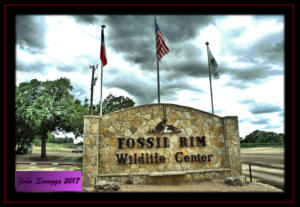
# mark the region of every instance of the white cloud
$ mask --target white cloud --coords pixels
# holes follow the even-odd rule
[[[259,39],[267,35],[269,35],[273,33],[279,32],[283,30],[283,26],[282,24],[278,24],[275,20],[257,21],[253,18],[249,21],[244,24],[247,25],[247,26],[243,34],[239,38],[235,40],[235,44],[240,46],[241,47],[248,47],[253,44]]]
[[[51,134],[56,138],[63,138],[67,137],[69,138],[73,138],[74,142],[74,144],[76,144],[80,142],[83,142],[83,137],[79,137],[75,138],[75,135],[72,133],[56,132]]]

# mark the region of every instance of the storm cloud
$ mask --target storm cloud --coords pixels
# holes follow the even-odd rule
[[[281,75],[284,73],[281,71],[273,70],[269,71],[263,68],[252,68],[248,69],[228,69],[227,73],[232,75],[234,79],[239,80],[248,81],[264,79],[270,76],[271,75]]]
[[[270,119],[266,118],[260,118],[256,120],[252,120],[248,122],[252,123],[250,124],[261,125],[269,124]]]
[[[246,34],[251,40],[251,36],[247,32],[247,25],[239,25],[239,27],[226,31],[224,29],[221,37],[222,45],[223,49],[220,54],[227,54],[235,58],[231,61],[236,65],[234,66],[225,60],[218,65],[222,71],[221,75],[226,74],[230,76],[231,80],[224,85],[227,86],[244,89],[248,88],[251,84],[263,83],[266,79],[275,76],[283,76],[284,58],[284,33],[280,29],[267,33],[267,32],[260,34],[260,38],[255,38],[251,41],[245,38],[245,41],[236,41],[242,39]],[[259,15],[257,16],[253,16],[251,20],[255,27],[258,27],[260,21],[265,21],[276,22],[282,26],[283,16],[275,16]],[[216,21],[217,22],[224,17],[218,17]]]
[[[42,74],[46,72],[46,67],[50,66],[49,65],[45,63],[41,62],[24,62],[18,61],[16,65],[16,70],[18,71],[27,72],[25,73],[37,72],[42,73]]]
[[[132,63],[140,65],[142,70],[151,70],[156,67],[155,42],[154,19],[154,15],[134,15],[130,16],[118,15],[110,15],[105,17],[103,21],[110,26],[110,35],[107,40],[110,41],[110,45],[118,52],[122,52],[126,60],[130,61]],[[160,15],[157,20],[167,45],[172,53],[178,55],[178,58],[184,47],[178,47],[178,44],[195,37],[199,28],[213,21],[213,16],[194,16],[186,15],[178,16],[167,15],[169,16]]]
[[[73,16],[78,23],[93,24],[98,22],[96,21],[99,21],[98,17],[95,15],[75,15],[77,16]]]
[[[183,62],[178,62],[178,64],[171,65],[166,68],[163,69],[167,71],[167,72],[164,78],[166,80],[172,81],[177,79],[181,77],[195,77],[199,78],[204,77],[209,77],[207,65],[204,64],[196,60],[197,61]]]
[[[135,97],[134,100],[137,104],[147,104],[151,103],[157,98],[157,94],[156,83],[151,81],[147,82],[143,81],[139,79],[135,79],[129,75],[125,75],[121,77],[119,76],[115,76],[112,80],[104,82],[104,86],[108,88],[116,88],[121,89],[125,91],[132,96]]]
[[[195,93],[195,96],[202,94],[206,94],[206,92],[196,86],[189,84],[187,80],[183,78],[182,79],[178,79],[175,81],[164,82],[160,83],[161,87],[161,93],[160,91],[163,100],[169,100],[169,101],[178,99],[178,92],[184,90],[191,91]]]
[[[249,111],[253,114],[260,114],[267,113],[280,112],[282,110],[280,106],[264,103],[259,103],[261,104],[256,104],[249,107]]]
[[[232,77],[231,78],[226,84],[223,85],[234,87],[234,88],[245,89],[251,86],[251,84],[263,83],[264,82],[269,78],[273,76],[279,76],[283,75],[283,71],[281,70],[274,70],[269,67],[271,66],[257,66],[259,67],[254,67],[243,69],[234,69],[226,68],[222,70],[221,70],[220,74],[226,74]]]
[[[247,98],[249,99],[239,100],[238,101],[239,103],[248,105],[248,107],[249,111],[253,114],[262,114],[267,113],[280,112],[281,116],[282,114],[282,108],[280,106],[268,103],[258,103],[253,99]]]
[[[178,16],[177,14],[176,16],[170,15],[166,16],[160,15],[157,20],[161,30],[166,38],[172,43],[176,42],[175,43],[188,40],[194,38],[197,34],[199,30],[202,27],[214,22],[214,18],[213,16],[201,15],[182,15]]]
[[[269,63],[278,64],[283,64],[284,60],[284,37],[282,33],[278,32],[279,33],[271,34],[267,35],[262,38],[259,39],[252,44],[247,47],[240,47],[237,45],[232,45],[231,50],[232,54],[237,56],[235,57],[237,57],[236,61],[246,62],[254,64],[264,65]]]
[[[16,40],[17,44],[19,44],[21,48],[26,48],[44,49],[45,47],[45,42],[44,38],[43,38],[46,32],[46,28],[44,16],[21,15],[20,15],[16,15]]]
[[[129,94],[137,99],[136,102],[139,104],[146,104],[153,103],[157,98],[157,82],[150,79],[146,80],[141,80],[137,77],[135,77],[129,74],[130,75],[124,75],[121,77],[115,77],[108,82],[104,82],[105,87],[112,88],[117,88],[121,89],[125,91]],[[184,90],[192,91],[198,94],[206,93],[201,89],[191,84],[184,78],[179,78],[175,81],[160,81],[160,89],[161,99],[168,100],[177,100],[177,92]]]

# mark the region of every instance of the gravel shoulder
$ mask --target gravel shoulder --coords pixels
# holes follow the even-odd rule
[[[250,183],[249,182],[244,186],[230,186],[226,184],[221,180],[219,181],[206,181],[195,183],[184,184],[174,185],[144,185],[140,184],[136,185],[120,185],[120,190],[117,192],[280,192],[284,192],[280,189],[266,184],[256,182]],[[83,189],[84,192],[97,192],[92,188]]]
[[[120,192],[283,192],[282,190],[269,185],[264,184],[260,183],[251,183],[247,184],[244,186],[230,186],[221,181],[206,181],[204,182],[200,182],[196,184],[174,185],[122,185],[120,188]]]

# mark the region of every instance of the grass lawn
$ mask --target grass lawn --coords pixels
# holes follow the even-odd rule
[[[83,165],[78,165],[80,166],[76,166],[75,171],[82,171]]]
[[[72,149],[76,148],[78,146],[74,145],[73,148],[67,148],[64,144],[54,143],[46,143],[46,148],[47,152],[72,152]],[[35,152],[40,152],[41,150],[41,146],[34,146],[33,144],[33,148],[32,151]]]
[[[241,148],[246,148],[261,147],[273,147],[278,148],[282,148],[285,146],[282,144],[277,144],[273,143],[275,144],[265,143],[242,143],[240,144]]]

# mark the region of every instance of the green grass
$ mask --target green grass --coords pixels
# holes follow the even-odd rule
[[[46,143],[46,151],[49,152],[72,152],[72,149],[75,148],[76,148],[75,144],[74,147],[70,148],[67,148],[65,144],[53,143]],[[36,151],[40,152],[41,150],[41,146],[33,146],[33,152],[38,152]]]
[[[46,147],[46,151],[49,152],[72,152],[72,149],[62,148],[58,148]],[[34,146],[33,148],[33,152],[39,152],[41,151],[41,147],[37,146]]]
[[[78,165],[80,166],[76,166],[75,171],[82,171],[83,167],[83,165]]]
[[[72,152],[72,149],[75,149],[77,147],[82,147],[82,145],[67,144],[55,143],[46,143],[46,151],[49,152]],[[41,146],[37,146],[33,145],[33,147],[32,151],[35,152],[40,152],[41,150]]]
[[[285,146],[282,144],[277,143],[279,144],[272,143],[274,144],[268,143],[242,143],[240,144],[241,148],[256,147],[272,147],[281,148]]]

